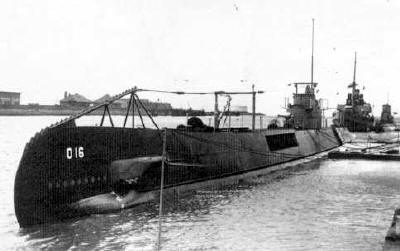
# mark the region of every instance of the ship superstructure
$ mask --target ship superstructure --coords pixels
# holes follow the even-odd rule
[[[391,109],[391,105],[387,102],[387,103],[382,105],[382,110],[380,119],[376,122],[375,127],[375,131],[378,132],[384,132],[389,131],[398,130],[393,117]]]
[[[394,120],[394,116],[393,118],[391,110],[391,105],[388,103],[382,105],[382,109],[380,121],[381,124],[393,124]]]

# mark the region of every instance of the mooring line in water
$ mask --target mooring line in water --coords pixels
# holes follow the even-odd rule
[[[167,130],[168,129],[164,128],[162,156],[161,174],[160,191],[159,218],[158,240],[157,245],[157,250],[161,250],[161,240],[162,222],[162,214],[163,196],[164,176],[164,172],[166,157],[166,140]]]

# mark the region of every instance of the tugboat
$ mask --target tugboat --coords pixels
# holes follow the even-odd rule
[[[16,217],[21,227],[26,227],[47,222],[52,222],[67,218],[96,213],[105,213],[132,207],[138,204],[156,199],[164,191],[199,187],[199,184],[216,182],[225,179],[258,173],[266,174],[285,167],[281,164],[301,159],[338,147],[342,143],[334,127],[321,127],[320,112],[313,91],[315,84],[312,80],[306,87],[305,94],[312,106],[301,106],[296,98],[289,111],[293,120],[292,128],[277,128],[273,130],[255,128],[255,97],[261,91],[243,92],[229,92],[221,91],[206,93],[170,92],[177,94],[210,94],[215,96],[214,127],[204,125],[200,118],[190,118],[187,125],[181,125],[174,129],[161,129],[153,119],[150,112],[141,101],[137,94],[148,90],[133,88],[113,97],[101,104],[88,108],[80,113],[63,120],[40,131],[26,144],[15,178],[14,201]],[[218,109],[218,96],[249,94],[253,96],[252,117],[252,128],[220,128],[221,114]],[[119,126],[114,119],[108,106],[126,96],[130,97],[123,123]],[[76,120],[98,109],[104,111],[98,126],[78,126]],[[134,127],[134,114],[136,108],[143,128]],[[142,114],[150,118],[154,128],[146,128]],[[304,97],[296,92],[295,98]],[[105,120],[109,120],[109,126],[105,126]],[[131,127],[127,122],[131,116]]]
[[[337,112],[333,114],[334,119],[333,122],[335,126],[342,127],[346,127],[349,131],[354,132],[367,132],[373,130],[374,118],[371,114],[372,110],[370,104],[365,102],[363,95],[360,91],[361,90],[355,87],[357,86],[356,79],[356,70],[357,56],[355,52],[353,82],[347,88],[351,88],[352,92],[348,94],[346,104],[337,106]]]

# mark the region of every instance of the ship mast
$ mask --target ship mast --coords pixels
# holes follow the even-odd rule
[[[312,47],[311,64],[311,86],[313,87],[314,83],[313,85],[313,81],[314,65],[314,17],[312,20]]]
[[[356,84],[356,72],[357,56],[357,52],[355,52],[354,65],[353,77],[353,81],[351,85],[352,89],[352,106],[353,112],[355,108],[354,99]]]

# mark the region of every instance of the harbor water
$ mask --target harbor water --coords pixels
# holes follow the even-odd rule
[[[400,163],[394,161],[330,160],[323,156],[309,159],[299,164],[288,165],[286,169],[273,175],[257,177],[239,181],[233,185],[219,186],[219,189],[205,188],[178,198],[167,198],[164,204],[161,241],[162,250],[382,250],[385,244],[384,238],[392,219],[394,209],[400,206]],[[14,178],[25,143],[38,131],[62,118],[53,116],[39,116],[37,117],[0,117],[0,153],[2,164],[0,171],[0,233],[2,250],[35,250],[39,249],[62,250],[154,250],[158,235],[158,202],[153,202],[116,213],[89,216],[51,224],[42,225],[27,229],[20,229],[14,213],[13,196]],[[172,127],[184,122],[185,118],[155,117],[158,125]],[[249,118],[233,118],[232,124],[248,126]],[[87,120],[98,119],[89,116]],[[136,119],[135,123],[139,124],[141,119]]]

